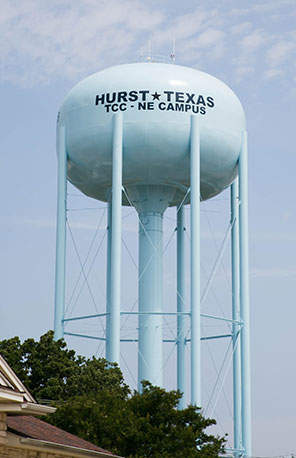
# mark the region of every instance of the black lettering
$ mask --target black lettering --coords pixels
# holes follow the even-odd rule
[[[166,104],[164,102],[160,102],[158,105],[158,106],[160,110],[165,110],[166,108]]]
[[[137,91],[130,91],[129,94],[129,101],[137,101],[138,97]]]
[[[109,113],[110,109],[111,104],[110,106],[110,104],[106,105],[105,104],[106,112]]]
[[[193,105],[192,108],[193,113],[197,113],[196,114],[199,112],[199,106]]]
[[[113,104],[111,107],[111,108],[113,112],[117,112],[118,110],[118,104]]]
[[[138,109],[140,110],[144,109],[142,110],[146,110],[146,102],[143,103],[139,102],[138,105]]]
[[[102,96],[96,95],[95,104],[96,105],[100,104],[98,103],[104,104],[104,102],[105,94],[100,95]]]
[[[174,112],[174,107],[172,103],[168,103],[167,108],[167,110],[173,110]]]
[[[184,93],[182,92],[176,92],[175,97],[176,95],[176,102],[184,102]]]
[[[148,102],[147,105],[148,110],[153,110],[154,108],[154,102]]]
[[[199,95],[197,102],[198,105],[201,104],[205,106],[206,106],[206,104],[203,96],[201,95]]]
[[[211,108],[214,107],[215,103],[214,105],[214,101],[213,97],[208,96],[206,100],[207,100],[207,106]]]
[[[188,104],[185,105],[185,110],[186,112],[191,109],[192,105]]]
[[[182,104],[176,103],[175,108],[176,111],[184,111],[184,104]]]
[[[126,111],[126,103],[121,103],[119,107],[120,111]]]
[[[149,90],[142,90],[138,92],[141,94],[142,94],[142,101],[146,101],[146,96],[149,92]]]
[[[206,110],[205,107],[201,106],[203,107],[200,107],[200,114],[205,115],[206,114]]]
[[[106,96],[106,102],[110,104],[114,103],[116,99],[116,93],[114,92],[113,91],[112,96],[111,98],[110,93],[107,93]]]
[[[196,94],[192,94],[186,93],[187,97],[186,103],[188,104],[189,102],[194,103],[195,103],[194,100],[194,95]]]
[[[118,97],[117,101],[120,103],[121,101],[126,102],[127,102],[127,92],[123,91],[124,92],[120,92],[118,93]]]
[[[171,95],[175,93],[172,91],[164,91],[164,94],[167,94],[167,101],[169,101],[170,103],[171,99]]]

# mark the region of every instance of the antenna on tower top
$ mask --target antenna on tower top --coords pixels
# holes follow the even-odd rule
[[[174,63],[175,63],[175,37],[173,40],[172,51],[170,55],[171,62]]]

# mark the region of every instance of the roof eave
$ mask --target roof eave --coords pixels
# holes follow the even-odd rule
[[[15,415],[13,414],[22,415],[36,415],[38,416],[43,415],[47,415],[55,412],[56,408],[33,403],[24,402],[26,403],[17,404],[13,403],[0,404],[0,412],[5,412],[9,415]]]
[[[92,457],[111,458],[123,458],[109,453],[79,448],[67,445],[55,443],[47,441],[40,440],[29,438],[20,438],[20,443],[26,445],[30,445],[38,447],[45,447],[58,449],[71,452],[83,457],[88,456]]]
[[[1,354],[0,355],[0,370],[7,381],[10,387],[14,387],[17,391],[22,393],[26,401],[34,403],[35,402],[36,402],[34,398],[14,372],[8,364]]]
[[[0,400],[1,404],[4,403],[8,403],[12,402],[19,403],[23,403],[25,399],[23,393],[20,393],[7,388],[0,387]]]

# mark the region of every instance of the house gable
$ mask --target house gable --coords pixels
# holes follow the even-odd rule
[[[37,403],[33,397],[13,371],[2,356],[0,354],[0,402],[5,402],[5,398],[9,402],[24,402]]]
[[[47,423],[42,421],[34,416],[46,415],[55,412],[55,408],[38,404],[1,355],[0,356],[0,458],[23,458],[34,457],[51,458],[55,457],[72,458],[85,458],[89,457],[98,458],[121,458],[93,444]]]

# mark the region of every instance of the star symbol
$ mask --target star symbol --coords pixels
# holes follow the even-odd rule
[[[156,91],[154,94],[151,94],[153,98],[153,100],[159,100],[159,99],[161,95],[162,94],[158,94]]]

